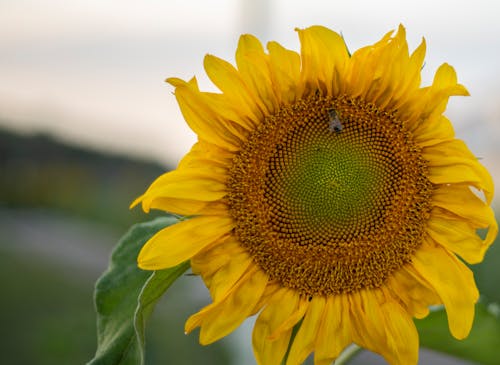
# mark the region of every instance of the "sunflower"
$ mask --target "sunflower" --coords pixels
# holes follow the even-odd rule
[[[175,87],[175,96],[186,121],[199,139],[175,170],[160,176],[134,204],[141,203],[146,212],[153,208],[191,217],[157,233],[144,245],[137,260],[140,267],[147,270],[165,269],[190,259],[192,271],[203,278],[213,302],[188,319],[184,328],[187,333],[200,326],[200,343],[209,344],[231,333],[249,316],[258,315],[253,332],[253,348],[258,365],[280,364],[288,350],[286,365],[301,364],[313,351],[315,365],[330,364],[351,342],[380,354],[391,364],[417,364],[419,338],[412,318],[426,317],[430,305],[445,305],[451,334],[459,340],[469,335],[478,293],[471,270],[461,261],[479,263],[499,230],[491,207],[494,186],[490,175],[461,140],[456,139],[450,122],[443,114],[451,95],[469,95],[465,87],[457,83],[456,71],[446,63],[438,68],[431,86],[420,87],[425,47],[425,40],[409,55],[404,27],[385,35],[380,41],[350,54],[341,35],[320,25],[298,30],[301,46],[300,54],[271,41],[266,50],[254,36],[242,35],[236,53],[236,66],[209,54],[204,59],[205,72],[221,93],[200,92],[195,77],[188,82],[175,78],[166,80]]]

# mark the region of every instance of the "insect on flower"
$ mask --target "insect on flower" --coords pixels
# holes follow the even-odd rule
[[[338,133],[342,131],[343,127],[338,114],[334,109],[330,109],[328,112],[329,120],[329,130],[332,132],[336,132]]]

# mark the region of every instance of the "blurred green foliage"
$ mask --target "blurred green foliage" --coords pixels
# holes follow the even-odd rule
[[[0,277],[2,277],[2,299],[0,303],[1,328],[0,345],[2,356],[2,363],[13,365],[27,365],[80,364],[85,362],[95,349],[95,335],[94,314],[92,308],[92,283],[84,284],[81,279],[61,274],[61,269],[42,264],[32,257],[24,257],[0,251]]]
[[[59,143],[44,135],[24,136],[0,131],[0,203],[7,207],[18,208],[47,208],[59,210],[64,213],[113,225],[124,231],[131,225],[139,221],[150,219],[152,215],[146,216],[140,209],[128,210],[129,204],[147,188],[153,180],[168,169],[158,164],[100,153]]]
[[[4,214],[15,211],[58,212],[49,216],[70,216],[72,222],[80,218],[86,228],[108,226],[112,231],[124,233],[131,225],[164,214],[152,212],[146,215],[138,208],[129,211],[129,204],[149,186],[153,180],[168,169],[159,164],[110,155],[62,144],[46,136],[24,136],[0,131],[0,208]],[[101,272],[91,274],[72,269],[64,257],[50,259],[28,250],[19,243],[11,241],[14,236],[8,231],[0,234],[0,276],[2,280],[2,299],[0,303],[0,349],[3,364],[15,365],[84,364],[92,358],[96,350],[96,318],[93,301],[94,284]],[[219,343],[206,347],[199,346],[197,335],[184,336],[184,322],[190,314],[201,308],[200,303],[185,303],[194,277],[189,282],[174,286],[169,292],[169,297],[153,315],[148,326],[147,364],[168,364],[190,365],[194,363],[220,365],[229,363],[228,349]],[[89,252],[96,246],[102,245],[111,252],[110,244],[102,242],[92,242]],[[2,228],[10,229],[5,223]]]
[[[499,357],[497,351],[500,346],[500,320],[499,313],[495,312],[496,305],[486,305],[482,302],[476,304],[474,324],[468,337],[464,340],[458,341],[451,335],[448,326],[447,316],[444,309],[437,310],[432,312],[424,319],[415,321],[419,332],[421,346],[450,354],[459,358],[475,361],[479,364],[492,365],[497,365]]]
[[[500,237],[497,237],[496,241],[488,250],[482,263],[476,265],[472,265],[471,268],[473,270],[479,291],[486,301],[491,302],[500,303]],[[497,212],[497,220],[499,218]]]

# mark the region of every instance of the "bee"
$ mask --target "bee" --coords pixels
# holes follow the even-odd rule
[[[336,111],[334,109],[330,109],[328,112],[329,120],[329,131],[339,133],[343,130],[343,126]]]

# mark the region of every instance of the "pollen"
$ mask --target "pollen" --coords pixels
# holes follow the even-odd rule
[[[345,293],[382,286],[391,273],[411,261],[412,255],[420,245],[429,215],[433,184],[427,179],[427,165],[404,122],[398,119],[395,112],[383,110],[358,98],[339,97],[335,98],[314,95],[281,108],[274,115],[267,117],[249,137],[233,160],[229,170],[228,193],[229,212],[236,224],[234,232],[240,243],[251,255],[256,263],[274,280],[305,295],[325,295]]]

